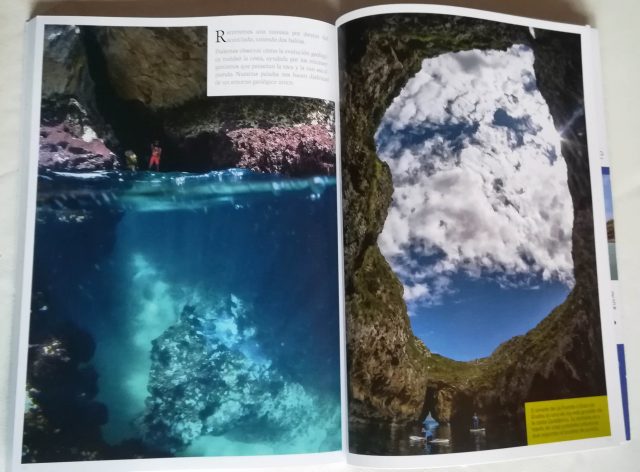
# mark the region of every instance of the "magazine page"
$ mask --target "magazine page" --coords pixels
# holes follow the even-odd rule
[[[341,359],[335,105],[337,96],[335,26],[313,20],[284,17],[249,16],[175,19],[131,19],[41,16],[29,22],[33,78],[31,132],[28,141],[29,189],[16,391],[12,469],[16,471],[133,470],[319,463],[342,460]]]
[[[356,11],[338,19],[341,101],[343,230],[348,384],[348,463],[365,466],[408,467],[466,464],[618,444],[624,436],[611,301],[603,184],[598,147],[591,29],[455,8],[395,4]]]
[[[598,153],[600,160],[604,197],[606,228],[609,268],[611,305],[614,328],[614,335],[617,351],[624,425],[624,437],[628,442],[631,438],[628,397],[625,346],[626,336],[623,328],[626,323],[622,306],[622,292],[618,272],[618,258],[616,248],[614,210],[612,189],[611,170],[608,148],[606,142],[606,129],[602,80],[602,72],[597,31],[593,37],[594,41],[593,62],[594,78],[593,82],[598,121]]]

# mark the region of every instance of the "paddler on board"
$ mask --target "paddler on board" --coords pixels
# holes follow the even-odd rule
[[[479,418],[477,414],[477,413],[474,412],[472,419],[472,429],[477,430],[479,429]]]

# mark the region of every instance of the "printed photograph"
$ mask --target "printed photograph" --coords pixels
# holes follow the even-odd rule
[[[602,173],[604,194],[606,226],[607,232],[608,250],[610,269],[610,276],[611,280],[618,280],[617,259],[615,239],[614,217],[613,206],[613,199],[611,187],[610,168],[608,167],[602,167]]]
[[[22,463],[34,463],[172,457],[233,456],[314,453],[341,450],[336,160],[333,102],[289,97],[208,97],[206,91],[207,28],[111,27],[52,25],[45,27],[39,143],[36,225],[22,452]]]
[[[342,163],[350,453],[378,455],[442,454],[527,445],[525,403],[606,395],[595,257],[591,190],[586,135],[579,35],[447,15],[389,14],[357,19],[340,26]]]

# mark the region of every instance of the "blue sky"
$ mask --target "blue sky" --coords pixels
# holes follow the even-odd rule
[[[457,290],[456,294],[448,297],[444,303],[437,305],[423,305],[410,303],[411,321],[415,335],[422,339],[432,351],[454,359],[463,361],[488,356],[502,342],[516,335],[523,334],[532,328],[555,308],[565,300],[569,290],[566,285],[558,282],[542,282],[534,289],[527,287],[503,288],[493,281],[471,279],[463,276],[456,276],[453,283]]]
[[[420,71],[410,79],[385,112],[375,136],[378,156],[389,165],[394,185],[393,200],[377,244],[404,285],[404,294],[414,332],[434,351],[461,361],[489,355],[501,342],[528,331],[564,300],[574,284],[571,254],[573,209],[567,181],[567,167],[561,154],[560,133],[556,130],[547,105],[537,88],[531,50],[521,44],[504,51],[476,50],[451,53],[424,60]]]

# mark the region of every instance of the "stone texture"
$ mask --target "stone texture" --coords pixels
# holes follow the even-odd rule
[[[334,104],[327,101],[294,97],[210,97],[206,96],[207,31],[204,27],[171,28],[56,26],[47,29],[45,46],[44,97],[49,100],[47,113],[54,113],[56,105],[66,110],[68,99],[76,101],[97,138],[103,142],[108,149],[76,141],[84,135],[68,134],[63,123],[48,123],[43,132],[41,159],[43,167],[58,170],[92,170],[117,168],[119,159],[106,158],[110,152],[122,157],[127,149],[140,156],[143,170],[145,160],[149,158],[149,145],[158,139],[163,149],[162,170],[202,172],[238,167],[251,168],[260,172],[277,172],[294,176],[335,174],[334,125]],[[68,148],[79,152],[66,152]]]
[[[193,101],[166,114],[164,125],[166,140],[179,156],[192,167],[203,170],[222,169],[236,166],[253,169],[262,172],[279,172],[294,176],[335,174],[334,107],[332,102],[294,97],[212,97]]]
[[[430,411],[436,419],[446,423],[467,422],[475,410],[483,421],[513,425],[520,433],[520,443],[524,429],[523,402],[528,401],[605,394],[593,240],[593,227],[584,117],[570,120],[583,101],[579,38],[566,34],[537,31],[535,40],[526,28],[465,18],[409,15],[381,15],[351,22],[340,30],[343,67],[341,81],[342,170],[349,385],[349,412],[351,421],[379,421],[394,423],[418,421]],[[567,300],[530,332],[507,341],[488,358],[469,363],[458,362],[430,353],[413,335],[408,320],[400,283],[378,251],[376,242],[385,220],[391,199],[392,185],[389,170],[376,156],[373,137],[383,113],[410,77],[418,71],[423,59],[449,52],[472,49],[505,49],[516,43],[525,44],[533,48],[538,87],[548,104],[557,128],[562,129],[569,122],[562,151],[568,166],[570,191],[574,205],[573,256],[577,284]]]
[[[146,409],[138,425],[146,442],[174,453],[183,450],[201,435],[225,436],[243,441],[293,439],[299,426],[318,419],[315,415],[316,399],[308,394],[300,384],[286,381],[270,363],[255,350],[255,330],[249,322],[246,309],[237,298],[231,296],[208,308],[185,306],[178,321],[152,342],[151,361]]]
[[[44,99],[59,95],[73,97],[88,106],[95,106],[94,99],[95,87],[89,73],[85,47],[82,38],[80,28],[72,25],[47,25],[44,34],[42,95]]]
[[[42,462],[64,460],[96,459],[102,455],[104,446],[99,426],[107,422],[107,409],[105,405],[95,401],[97,390],[97,374],[91,366],[86,364],[93,356],[95,345],[90,335],[71,322],[60,318],[44,301],[42,293],[36,292],[33,301],[32,328],[29,334],[29,343],[24,434],[22,453],[24,462]],[[76,431],[84,431],[81,437],[76,436]],[[68,415],[71,410],[75,415]]]
[[[280,127],[274,127],[265,129],[245,128],[233,130],[227,134],[231,141],[233,150],[239,157],[236,167],[245,168],[257,172],[278,173],[292,176],[317,175],[335,175],[335,161],[334,136],[323,125],[300,125],[300,126],[284,128]]]
[[[57,171],[80,171],[113,170],[122,167],[117,157],[105,144],[96,132],[95,121],[75,98],[59,98],[43,99],[41,110],[41,120],[39,144],[39,168]]]
[[[207,29],[203,27],[148,28],[138,27],[101,27],[94,30],[105,60],[110,81],[119,97],[125,100],[137,101],[154,110],[176,106],[194,98],[206,97],[206,53]]]

